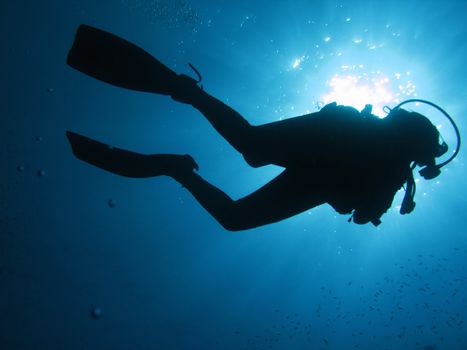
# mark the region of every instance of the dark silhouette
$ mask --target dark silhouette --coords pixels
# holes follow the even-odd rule
[[[68,64],[88,75],[120,87],[171,96],[174,100],[191,105],[200,111],[212,125],[245,159],[252,168],[272,164],[286,168],[283,172],[261,188],[241,199],[234,200],[194,172],[199,168],[189,155],[157,154],[145,155],[109,146],[72,132],[66,133],[77,158],[118,175],[141,178],[165,175],[171,177],[187,188],[203,207],[227,230],[243,230],[277,222],[327,202],[340,214],[352,214],[353,221],[359,224],[369,223],[380,224],[380,218],[391,206],[395,193],[407,182],[407,193],[402,206],[402,215],[413,210],[414,185],[412,171],[415,165],[435,167],[435,159],[446,151],[439,143],[439,133],[429,120],[422,115],[402,109],[393,110],[384,120],[372,115],[369,105],[361,112],[351,107],[328,104],[318,112],[258,126],[251,125],[237,112],[200,88],[197,81],[185,75],[178,75],[146,52],[125,40],[98,29],[83,25],[79,28],[68,58]]]

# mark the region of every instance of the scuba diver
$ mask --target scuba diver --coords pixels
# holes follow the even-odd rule
[[[326,105],[318,112],[261,125],[251,125],[237,112],[205,91],[200,85],[201,77],[196,69],[190,65],[198,76],[197,80],[183,74],[179,75],[142,49],[123,39],[107,32],[85,25],[80,25],[66,61],[70,66],[96,79],[124,88],[170,96],[173,100],[190,105],[200,111],[221,136],[241,154],[250,166],[257,167],[273,164],[284,168],[283,172],[262,187],[245,197],[235,200],[197,174],[198,166],[191,156],[171,154],[141,154],[107,145],[70,131],[66,132],[74,154],[78,159],[118,175],[135,178],[144,178],[164,175],[172,178],[186,188],[203,207],[226,229],[232,231],[245,230],[280,221],[326,203],[332,206],[339,214],[351,214],[350,220],[358,224],[372,223],[378,226],[381,216],[391,207],[395,193],[405,185],[406,193],[401,206],[401,214],[410,213],[414,208],[415,183],[412,172],[418,166],[423,167],[420,173],[427,180],[439,175],[441,167],[448,163],[457,155],[460,145],[459,133],[451,117],[438,106],[423,100],[410,100],[397,105],[383,120],[372,114],[370,104],[362,111],[333,103]],[[457,149],[447,161],[437,164],[435,159],[447,152],[447,144],[441,140],[437,128],[423,115],[399,107],[408,102],[426,102],[441,111],[453,124],[457,137]]]

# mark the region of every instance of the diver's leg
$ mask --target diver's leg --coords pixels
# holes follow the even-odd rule
[[[296,176],[293,172],[286,170],[270,182],[261,188],[247,196],[238,200],[233,200],[223,192],[203,179],[197,173],[189,172],[174,178],[190,191],[197,200],[225,229],[232,231],[245,230],[280,221],[322,204],[325,202],[318,186],[311,184],[309,180],[300,175]]]
[[[234,231],[242,230],[256,227],[279,221],[297,214],[318,205],[325,203],[320,188],[310,177],[299,172],[286,170],[263,187],[245,197],[238,200],[233,200],[223,192],[203,179],[192,170],[199,169],[193,158],[187,155],[156,154],[150,155],[145,155],[113,147],[72,132],[67,132],[67,136],[71,144],[73,152],[77,158],[102,169],[122,176],[143,178],[164,175],[171,177],[187,188],[203,207],[226,229]]]
[[[241,153],[250,165],[256,167],[271,164],[272,156],[264,153],[271,149],[264,143],[273,142],[273,140],[268,141],[266,137],[261,137],[257,131],[257,127],[250,125],[239,113],[216,98],[210,95],[196,85],[196,81],[182,74],[179,78],[178,89],[172,94],[172,98],[177,101],[190,104],[202,113],[221,136],[225,138],[235,149]]]

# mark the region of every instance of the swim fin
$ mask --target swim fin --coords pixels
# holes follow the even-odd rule
[[[67,130],[66,135],[71,145],[73,153],[78,159],[102,169],[118,175],[133,178],[146,178],[164,175],[175,177],[190,173],[194,170],[199,170],[198,166],[192,157],[188,155],[166,154],[142,154],[122,149],[108,145],[73,132]]]
[[[68,65],[94,78],[126,89],[169,95],[173,92],[178,80],[179,75],[144,50],[128,41],[108,32],[83,24],[77,30],[74,42],[67,56]]]
[[[150,162],[149,156],[117,148],[100,142],[67,130],[66,135],[72,147],[72,151],[77,158],[87,163],[95,166],[99,168],[122,176],[136,178],[142,178],[163,175],[154,168],[154,162]]]

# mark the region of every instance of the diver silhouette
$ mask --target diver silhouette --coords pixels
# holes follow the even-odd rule
[[[245,197],[235,200],[197,174],[198,166],[191,156],[170,154],[142,154],[110,146],[70,131],[66,132],[76,158],[113,173],[127,177],[144,178],[164,175],[171,177],[185,187],[206,210],[227,230],[235,231],[253,228],[280,221],[328,202],[339,214],[351,214],[351,219],[357,224],[372,223],[378,226],[381,216],[391,207],[395,193],[406,184],[406,194],[401,207],[402,215],[411,212],[414,207],[415,184],[412,172],[415,166],[424,166],[424,178],[432,178],[438,175],[441,167],[447,163],[436,164],[435,159],[447,151],[447,144],[439,142],[440,135],[435,126],[423,115],[396,107],[383,120],[372,115],[370,104],[361,112],[353,108],[332,103],[325,106],[318,112],[256,126],[250,124],[237,112],[199,87],[201,77],[194,67],[198,81],[184,74],[178,75],[145,51],[131,43],[110,33],[85,25],[80,25],[66,61],[70,66],[99,80],[128,89],[167,95],[176,101],[191,105],[202,113],[220,135],[241,154],[250,166],[257,167],[273,164],[284,168],[283,172],[262,187]]]

